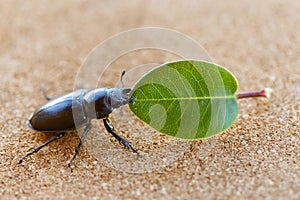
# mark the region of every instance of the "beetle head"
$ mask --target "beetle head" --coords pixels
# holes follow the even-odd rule
[[[112,108],[113,109],[119,108],[119,107],[127,104],[133,101],[134,99],[134,98],[129,96],[131,91],[131,89],[129,88],[112,88],[110,89],[109,90],[108,101]]]

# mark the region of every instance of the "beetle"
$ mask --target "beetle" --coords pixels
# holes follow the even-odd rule
[[[25,158],[37,152],[44,147],[52,142],[61,138],[65,135],[66,132],[74,131],[80,128],[84,128],[80,141],[73,156],[70,160],[68,166],[71,167],[73,161],[76,157],[78,153],[86,135],[91,128],[91,119],[102,119],[106,130],[110,133],[122,144],[127,148],[130,149],[139,156],[138,151],[134,149],[130,143],[116,132],[114,127],[109,118],[109,114],[115,109],[134,101],[134,97],[129,97],[131,90],[130,88],[96,88],[96,89],[89,91],[81,89],[53,98],[46,97],[49,101],[37,108],[30,116],[27,124],[33,130],[41,132],[47,132],[53,134],[59,132],[58,134],[47,141],[30,152],[26,154],[19,160],[19,164],[21,164]],[[124,72],[122,74],[123,77]]]

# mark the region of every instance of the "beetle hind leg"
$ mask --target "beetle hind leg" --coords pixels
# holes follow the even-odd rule
[[[65,132],[62,132],[60,133],[54,137],[47,141],[41,145],[35,148],[34,149],[34,150],[26,154],[19,160],[19,164],[21,164],[25,158],[31,155],[36,153],[41,149],[54,141],[59,139],[63,137],[65,134]]]
[[[137,154],[138,157],[140,157],[140,155],[137,150],[133,148],[131,144],[125,139],[119,135],[118,134],[115,130],[113,125],[111,124],[109,119],[108,118],[104,118],[106,119],[103,119],[104,125],[107,131],[113,135],[118,141],[124,145],[124,147],[125,147],[132,150],[133,152]]]

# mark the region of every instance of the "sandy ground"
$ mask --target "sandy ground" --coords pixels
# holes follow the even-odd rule
[[[115,1],[4,1],[0,1],[0,68],[1,74],[0,97],[0,199],[24,198],[33,199],[39,198],[131,199],[300,199],[300,194],[300,138],[299,113],[300,79],[300,2],[272,0],[262,1],[187,1]],[[97,158],[88,150],[86,144],[75,161],[73,171],[66,167],[78,142],[77,134],[68,133],[66,137],[46,147],[37,154],[26,159],[21,167],[17,162],[23,154],[52,137],[46,134],[33,132],[26,124],[27,119],[37,106],[45,101],[40,91],[41,87],[45,87],[50,95],[58,95],[73,90],[77,71],[87,55],[97,44],[120,32],[135,28],[149,26],[168,28],[179,31],[193,38],[206,49],[213,61],[230,69],[236,76],[239,81],[239,91],[254,90],[271,87],[276,91],[270,99],[249,99],[239,101],[239,115],[232,127],[220,135],[206,140],[189,142],[172,140],[167,137],[158,135],[155,142],[151,142],[147,135],[155,134],[134,118],[121,119],[118,128],[147,159],[146,164],[150,163],[148,171],[135,164],[139,162],[131,152],[125,150],[108,134],[100,132],[103,141],[94,152],[101,152]],[[151,62],[162,63],[174,59],[172,55],[149,50],[148,52],[125,56],[113,63],[116,67],[111,69],[102,80],[105,86],[114,86],[124,66],[128,67]],[[159,162],[163,159],[172,161],[165,165]]]

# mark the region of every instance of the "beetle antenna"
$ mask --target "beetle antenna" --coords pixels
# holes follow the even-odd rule
[[[123,78],[126,72],[124,69],[123,72],[121,74],[120,81],[121,83],[121,87],[124,88],[124,85]]]
[[[124,69],[121,74],[120,80],[121,84],[121,88],[124,88],[124,85],[123,78],[126,72]],[[122,117],[123,113],[123,110],[121,106],[120,110],[120,114]]]

